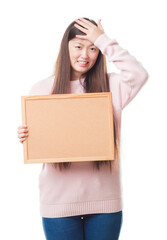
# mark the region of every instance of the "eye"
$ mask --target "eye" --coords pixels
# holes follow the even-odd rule
[[[79,46],[75,46],[75,48],[80,49],[82,48]]]
[[[96,51],[96,48],[95,47],[91,47],[90,50],[92,51]]]

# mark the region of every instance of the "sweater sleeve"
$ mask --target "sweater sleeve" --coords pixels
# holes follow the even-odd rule
[[[55,75],[51,76],[45,79],[39,81],[33,85],[29,91],[29,95],[31,96],[36,95],[46,95],[51,94],[51,90],[54,82],[54,76]]]
[[[136,95],[143,85],[144,85],[148,78],[148,74],[140,62],[137,61],[135,57],[131,56],[128,51],[121,48],[118,43],[115,39],[111,39],[104,33],[97,38],[94,44],[94,45],[98,47],[103,54],[107,56],[108,61],[110,62],[112,61],[116,67],[120,70],[120,73],[116,73],[110,75],[109,77],[109,81],[112,81],[114,77],[120,82],[118,84],[120,96],[121,102],[121,108],[123,109]]]

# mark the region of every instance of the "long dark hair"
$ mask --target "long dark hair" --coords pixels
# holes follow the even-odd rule
[[[51,94],[62,94],[69,93],[69,88],[70,80],[72,75],[72,71],[70,61],[68,46],[68,42],[74,38],[78,35],[84,35],[84,33],[74,26],[75,22],[74,20],[68,27],[66,30],[62,39],[60,49],[56,63],[55,70],[55,78]],[[96,61],[94,65],[86,74],[83,84],[86,93],[99,92],[110,92],[108,79],[107,72],[106,60],[104,55],[99,50],[99,54]],[[106,160],[104,161],[92,161],[94,168],[95,166],[97,170],[99,170],[101,165],[105,164],[109,164],[110,170],[111,171],[112,170],[112,166],[113,160],[110,161]],[[66,168],[70,168],[71,162],[61,162],[63,163],[55,163],[53,164],[56,168],[58,164],[60,169],[61,170]],[[115,121],[114,124],[114,134],[115,154],[115,158],[118,152],[118,146],[116,142]],[[86,19],[97,26],[96,22],[87,18],[84,19]]]

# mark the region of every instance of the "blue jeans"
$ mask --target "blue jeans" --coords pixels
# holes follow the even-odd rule
[[[43,227],[46,239],[49,240],[118,240],[120,232],[122,225],[122,211],[114,213],[91,214],[67,217],[57,218],[42,218]]]

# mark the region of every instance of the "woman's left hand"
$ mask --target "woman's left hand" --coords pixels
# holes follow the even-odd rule
[[[101,19],[97,21],[97,26],[92,23],[89,21],[83,18],[80,18],[74,21],[79,24],[74,24],[74,26],[87,35],[76,35],[76,37],[81,39],[88,40],[93,43],[95,42],[98,37],[104,33],[104,30],[101,24]]]

